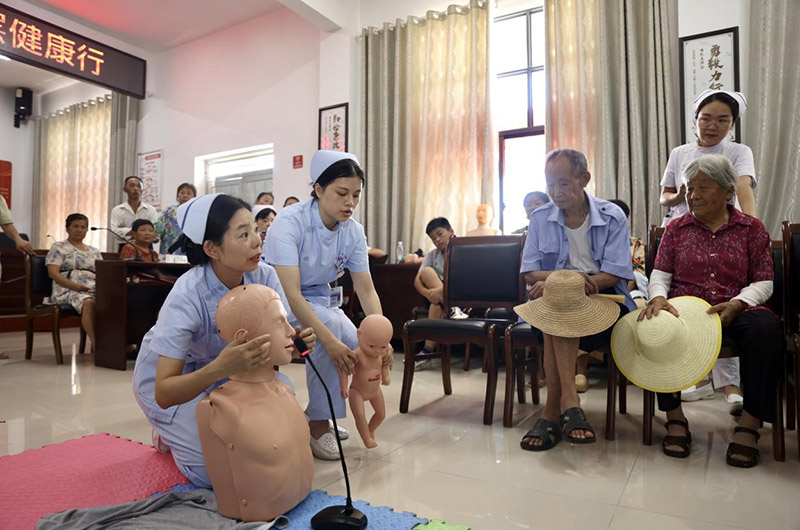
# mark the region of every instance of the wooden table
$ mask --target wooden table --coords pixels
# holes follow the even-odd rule
[[[149,280],[145,276],[151,274],[176,279],[192,267],[188,264],[135,262],[135,261],[104,260],[96,262],[96,291],[95,324],[96,341],[95,350],[95,365],[126,371],[127,358],[126,351],[128,344],[139,344],[146,333],[156,323],[159,311],[172,287],[172,282],[157,280]]]
[[[412,319],[412,311],[415,306],[425,306],[425,299],[414,289],[414,280],[419,269],[419,264],[371,264],[370,269],[374,285],[381,302],[384,315],[392,322],[394,334],[393,340],[402,340],[402,332],[405,322]]]

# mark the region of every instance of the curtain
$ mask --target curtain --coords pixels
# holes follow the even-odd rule
[[[800,163],[800,69],[796,66],[800,52],[800,40],[795,32],[800,25],[800,9],[794,0],[753,0],[751,5],[749,89],[744,140],[753,150],[756,173],[759,178],[756,190],[756,207],[758,215],[775,240],[780,238],[780,225],[783,220],[800,221]]]
[[[362,137],[361,156],[367,176],[363,215],[370,245],[388,250],[392,257],[397,241],[404,241],[406,253],[419,248],[427,250],[431,244],[425,232],[426,223],[434,217],[447,216],[457,233],[463,234],[473,222],[477,205],[483,202],[494,203],[494,138],[490,126],[488,48],[490,18],[487,2],[473,0],[468,7],[450,6],[444,13],[428,12],[425,18],[410,17],[393,25],[386,23],[382,29],[365,28],[361,36],[362,80]]]
[[[66,239],[65,220],[70,213],[82,213],[89,218],[89,224],[104,226],[107,219],[108,203],[109,141],[111,111],[110,96],[74,105],[50,115],[36,118],[36,131],[34,193],[38,207],[34,208],[36,233],[35,240],[37,248],[49,248],[54,240]],[[106,249],[104,233],[90,231],[87,235],[85,242],[102,250]]]
[[[136,137],[138,117],[139,100],[119,93],[112,93],[111,100],[109,168],[109,177],[107,211],[103,218],[103,226],[107,226],[105,219],[110,221],[110,214],[113,207],[127,199],[123,192],[123,184],[126,177],[137,174],[136,167]],[[119,244],[119,240],[107,232],[107,248],[116,249]]]
[[[631,207],[631,234],[646,237],[649,224],[661,224],[662,212],[659,202],[661,178],[671,150],[678,142],[678,110],[674,105],[672,65],[672,46],[678,42],[677,31],[669,21],[676,4],[667,0],[577,0],[569,2],[546,0],[547,38],[548,105],[546,137],[548,149],[571,147],[582,151],[587,157],[594,184],[590,191],[602,198],[623,200]]]

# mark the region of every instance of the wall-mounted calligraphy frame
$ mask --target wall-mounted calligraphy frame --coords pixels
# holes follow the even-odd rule
[[[695,120],[692,107],[696,97],[705,90],[710,88],[739,91],[739,47],[738,26],[725,29],[683,37],[679,39],[681,98],[681,136],[684,143],[696,137]],[[741,138],[741,121],[737,120],[734,131],[732,131],[730,139],[738,142]]]
[[[106,87],[115,91],[141,99],[145,99],[146,61],[127,53],[42,20],[0,3],[0,53],[15,60],[77,79]]]
[[[349,103],[343,103],[325,107],[319,109],[319,124],[318,149],[342,151],[346,153],[348,145],[348,121]]]

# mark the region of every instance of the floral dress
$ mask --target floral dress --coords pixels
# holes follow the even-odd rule
[[[162,254],[169,254],[168,250],[178,239],[182,234],[177,219],[176,214],[178,205],[176,204],[166,208],[158,219],[155,224],[155,232],[160,241],[159,252]]]
[[[81,314],[84,300],[95,297],[95,260],[102,260],[102,253],[97,249],[88,245],[86,250],[79,250],[66,240],[54,243],[46,257],[46,265],[59,265],[59,271],[70,280],[90,287],[88,291],[77,291],[61,286],[57,282],[53,282],[52,294],[47,303],[56,304],[68,304]]]

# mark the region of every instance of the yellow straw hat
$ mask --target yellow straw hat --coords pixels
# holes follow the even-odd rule
[[[708,374],[716,361],[721,348],[721,322],[718,314],[707,314],[710,305],[699,297],[683,296],[668,300],[681,317],[677,317],[665,310],[661,310],[657,317],[637,322],[641,309],[625,315],[614,327],[611,338],[611,349],[616,365],[629,381],[646,390],[665,393],[681,391],[695,384]]]
[[[515,311],[523,320],[545,333],[555,336],[573,338],[593,335],[609,328],[618,318],[620,309],[616,302],[601,296],[587,296],[585,292],[585,282],[583,277],[575,271],[559,270],[551,273],[545,281],[543,296],[538,299],[515,307]]]

